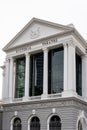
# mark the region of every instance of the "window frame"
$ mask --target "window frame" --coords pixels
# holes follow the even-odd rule
[[[61,93],[63,91],[64,87],[63,88],[64,78],[64,50],[63,46],[62,46],[49,50],[48,55],[48,94],[54,94]],[[52,56],[56,51],[56,55],[55,53],[56,56],[57,54],[56,59],[58,55],[60,55],[58,52],[63,53],[61,54],[61,59],[59,59],[60,61],[58,62],[62,62],[62,68],[61,69],[62,73],[61,71],[62,77],[62,84],[61,82],[62,88],[60,86],[58,89],[60,88],[60,90],[58,90],[58,92],[53,91],[52,88],[53,88],[52,83],[53,80],[52,77],[53,74],[51,73],[53,72],[52,69],[53,65],[51,65],[55,63],[52,63],[52,59],[53,61]],[[57,65],[58,64],[60,63],[56,63],[56,67]],[[58,86],[58,81],[57,84]],[[58,69],[57,71],[59,71]],[[55,79],[55,78],[54,77],[54,79]],[[59,57],[60,57],[60,56],[59,56]]]
[[[19,58],[18,57],[15,61],[16,65],[16,67],[15,71],[16,69],[15,77],[15,92],[14,97],[17,98],[22,98],[24,96],[25,88],[25,69],[26,65],[25,61],[25,57],[24,56]],[[18,87],[18,81],[19,83],[18,79],[19,81],[18,77],[22,75],[21,74],[23,75],[24,79],[23,80],[23,84],[22,88],[20,87]],[[24,68],[22,73],[22,69],[20,70],[16,70],[19,69],[19,67],[17,66],[21,65],[17,63],[19,62],[23,62],[22,61],[24,62]],[[19,92],[22,91],[22,93]]]

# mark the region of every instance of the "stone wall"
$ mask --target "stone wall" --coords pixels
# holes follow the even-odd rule
[[[4,105],[3,114],[3,129],[1,130],[11,130],[13,121],[14,118],[19,117],[21,119],[22,123],[22,130],[30,130],[28,129],[29,125],[29,119],[34,116],[35,116],[39,117],[41,126],[41,130],[49,130],[48,127],[49,121],[48,121],[52,115],[57,115],[59,116],[61,120],[62,126],[61,130],[76,130],[77,126],[77,121],[80,114],[83,110],[87,115],[87,108],[86,106],[87,104],[85,104],[81,102],[74,101],[73,99],[66,100],[64,99],[60,99],[62,100],[54,99],[56,100],[41,101],[29,102],[25,103],[21,103]]]
[[[0,130],[2,130],[2,110],[0,110]]]

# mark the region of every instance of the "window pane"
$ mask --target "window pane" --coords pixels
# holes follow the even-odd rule
[[[30,69],[30,96],[34,96],[41,95],[43,90],[43,53],[38,53],[40,54],[31,55],[30,66],[31,66]]]
[[[80,120],[78,123],[78,130],[82,130],[82,124]]]
[[[21,59],[17,59],[16,62],[16,80],[15,93],[15,97],[18,98],[19,98],[24,96],[24,92],[25,78],[25,58],[19,58]]]
[[[81,97],[82,95],[82,61],[81,57],[77,54],[76,55],[76,91]]]
[[[48,55],[49,56],[48,59],[49,59],[48,64],[48,77],[49,75],[48,80],[49,78],[48,84],[49,87],[48,90],[49,95],[51,93],[61,93],[63,90],[63,48],[61,47],[62,48],[55,49],[50,51]]]
[[[13,130],[21,130],[21,120],[19,118],[15,118],[13,124]]]
[[[61,130],[61,119],[57,116],[53,116],[50,121],[49,126],[49,130]]]
[[[30,126],[30,130],[40,130],[40,121],[38,117],[34,117],[31,119]]]

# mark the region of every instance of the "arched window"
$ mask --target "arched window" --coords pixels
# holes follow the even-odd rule
[[[30,130],[40,130],[40,121],[38,117],[34,117],[31,119],[30,126]]]
[[[49,130],[61,130],[61,118],[60,120],[59,116],[55,116],[57,115],[53,116],[52,116],[50,120],[49,126]]]
[[[82,127],[81,119],[80,121],[79,119],[78,126],[78,130],[83,130]]]
[[[13,130],[22,130],[22,129],[21,125],[22,127],[21,122],[20,118],[15,118],[13,124]]]

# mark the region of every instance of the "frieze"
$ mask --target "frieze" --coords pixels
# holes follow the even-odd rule
[[[24,52],[30,50],[31,50],[31,46],[26,46],[24,47],[23,47],[16,49],[16,53],[19,53]]]
[[[51,39],[43,42],[42,43],[43,46],[47,45],[54,44],[58,42],[58,39],[56,37],[55,39]]]

